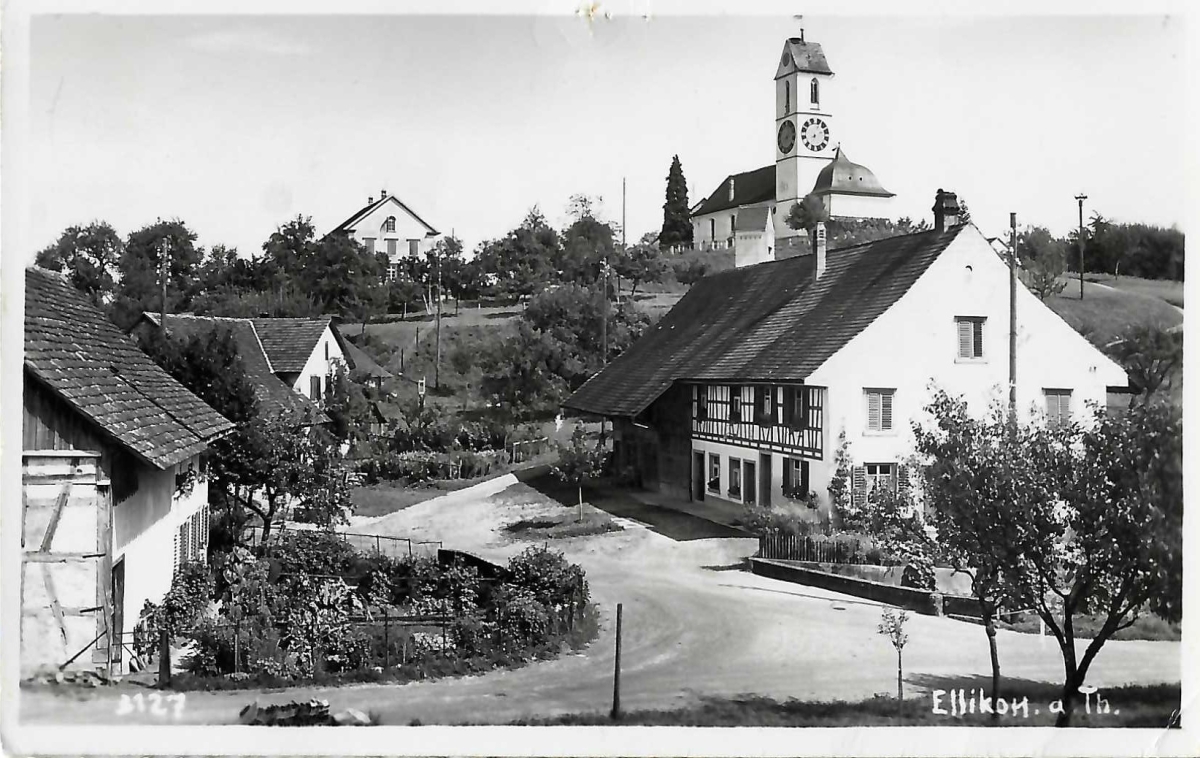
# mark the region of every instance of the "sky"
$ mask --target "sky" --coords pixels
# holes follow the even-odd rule
[[[784,41],[804,28],[807,40],[821,43],[835,77],[824,90],[846,156],[870,168],[895,197],[895,215],[927,219],[938,187],[957,192],[987,235],[1006,233],[1009,213],[1063,235],[1077,223],[1076,194],[1088,194],[1085,211],[1124,221],[1182,225],[1185,213],[1185,42],[1182,19],[1167,16],[971,17],[617,17],[589,22],[574,16],[139,16],[61,15],[31,19],[28,132],[28,259],[70,225],[105,219],[124,235],[159,218],[184,220],[207,248],[220,243],[253,255],[276,227],[299,214],[311,217],[319,234],[333,228],[386,188],[437,229],[461,237],[469,250],[514,228],[534,204],[560,226],[571,194],[601,196],[603,217],[621,220],[623,179],[628,239],[661,228],[666,175],[673,155],[680,156],[692,204],[711,193],[728,174],[765,166],[774,160],[774,73]]]

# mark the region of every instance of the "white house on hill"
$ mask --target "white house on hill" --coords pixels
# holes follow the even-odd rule
[[[380,198],[369,197],[366,205],[330,232],[344,231],[373,251],[386,253],[389,261],[388,280],[393,280],[397,277],[399,262],[406,257],[416,257],[431,249],[441,234],[396,197],[381,189]]]
[[[854,497],[864,498],[873,486],[899,486],[901,462],[913,451],[911,421],[922,414],[933,382],[954,395],[963,395],[975,413],[1008,396],[1009,271],[982,233],[972,223],[958,224],[955,195],[939,191],[932,230],[826,252],[822,228],[815,253],[721,272],[701,279],[648,333],[572,395],[563,405],[576,412],[612,419],[617,466],[636,470],[644,486],[699,500],[767,504],[815,493],[818,505],[813,517],[830,512],[827,488],[834,473],[834,455],[843,432],[853,461]],[[1079,417],[1090,403],[1106,405],[1108,393],[1128,388],[1127,374],[1021,285],[1017,286],[1017,403],[1022,417],[1043,414],[1056,421]]]

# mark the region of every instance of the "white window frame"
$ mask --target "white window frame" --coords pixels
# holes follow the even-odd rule
[[[1048,425],[1055,426],[1062,424],[1070,424],[1074,416],[1074,410],[1072,402],[1073,390],[1064,388],[1043,388],[1044,408]],[[1058,409],[1054,415],[1051,414],[1050,402],[1051,397],[1057,398]],[[1065,396],[1066,400],[1066,417],[1064,418],[1062,412],[1062,400]]]
[[[742,500],[742,495],[743,463],[741,459],[730,456],[728,458],[728,472],[727,496],[731,499]],[[736,481],[736,490],[734,487]]]
[[[988,319],[984,316],[956,316],[954,320],[954,346],[956,363],[986,363],[988,359],[987,346],[989,342],[988,327]],[[963,324],[972,324],[970,356],[963,356],[961,349],[962,345],[960,332]],[[979,341],[978,348],[979,356],[974,355],[976,345],[974,324],[979,324]]]
[[[882,481],[890,487],[892,492],[896,492],[898,485],[898,465],[894,462],[864,463],[864,474],[866,482],[866,495],[868,500]]]
[[[709,475],[706,479],[706,490],[713,493],[721,493],[721,457],[718,453],[708,453],[709,466],[708,471]],[[715,480],[716,484],[715,488],[710,484]]]
[[[863,389],[863,410],[864,418],[863,431],[864,435],[881,436],[896,435],[896,388],[884,388],[872,387]],[[880,399],[879,422],[879,428],[871,428],[871,400],[873,395],[878,395]],[[883,423],[885,414],[888,418],[888,427],[884,427]],[[887,396],[887,414],[884,413],[884,400]]]

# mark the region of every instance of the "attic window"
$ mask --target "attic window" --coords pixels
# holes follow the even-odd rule
[[[814,77],[811,81],[810,86],[810,98],[811,104],[815,106],[819,105],[819,83],[818,79]]]
[[[390,233],[394,233],[396,230],[396,219],[394,216],[390,216],[385,220],[384,231]]]
[[[984,348],[984,324],[986,319],[982,317],[956,317],[957,347],[957,356],[960,361],[976,361],[985,359]]]

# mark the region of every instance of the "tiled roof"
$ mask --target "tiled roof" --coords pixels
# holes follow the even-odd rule
[[[206,450],[209,442],[231,431],[233,425],[153,362],[94,305],[59,274],[35,267],[26,269],[25,312],[25,367],[33,376],[129,451],[161,471]]]
[[[764,232],[767,227],[767,221],[770,215],[771,208],[764,206],[759,206],[740,210],[737,219],[737,229],[740,231],[747,231]]]
[[[252,321],[244,318],[228,318],[179,314],[167,314],[168,333],[180,337],[189,337],[195,334],[204,334],[220,329],[231,332],[244,368],[248,377],[254,385],[260,413],[272,417],[280,415],[297,418],[309,413],[315,422],[322,423],[328,420],[316,405],[303,395],[294,391],[275,374]],[[159,322],[158,315],[147,312],[142,317],[157,326]]]
[[[343,344],[347,362],[352,370],[364,373],[372,377],[378,377],[386,379],[393,378],[393,374],[378,364],[371,356],[346,339]]]
[[[251,318],[273,370],[277,373],[298,373],[302,371],[324,332],[332,324],[330,318]]]
[[[785,45],[785,51],[790,53],[798,71],[810,73],[832,74],[820,44],[811,42],[807,42],[799,38],[790,38]],[[785,70],[782,64],[775,78],[782,76]]]
[[[762,168],[729,176],[692,212],[692,216],[697,216],[746,205],[775,200],[775,165],[770,165]],[[730,201],[729,192],[729,182],[734,181],[734,197]]]
[[[633,416],[641,412],[676,380],[736,381],[802,381],[896,302],[965,226],[956,226],[944,232],[931,231],[886,239],[828,252],[826,272],[813,282],[814,256],[808,255],[717,273],[699,280],[666,316],[616,360],[576,391],[563,405],[574,410],[605,415]]]

